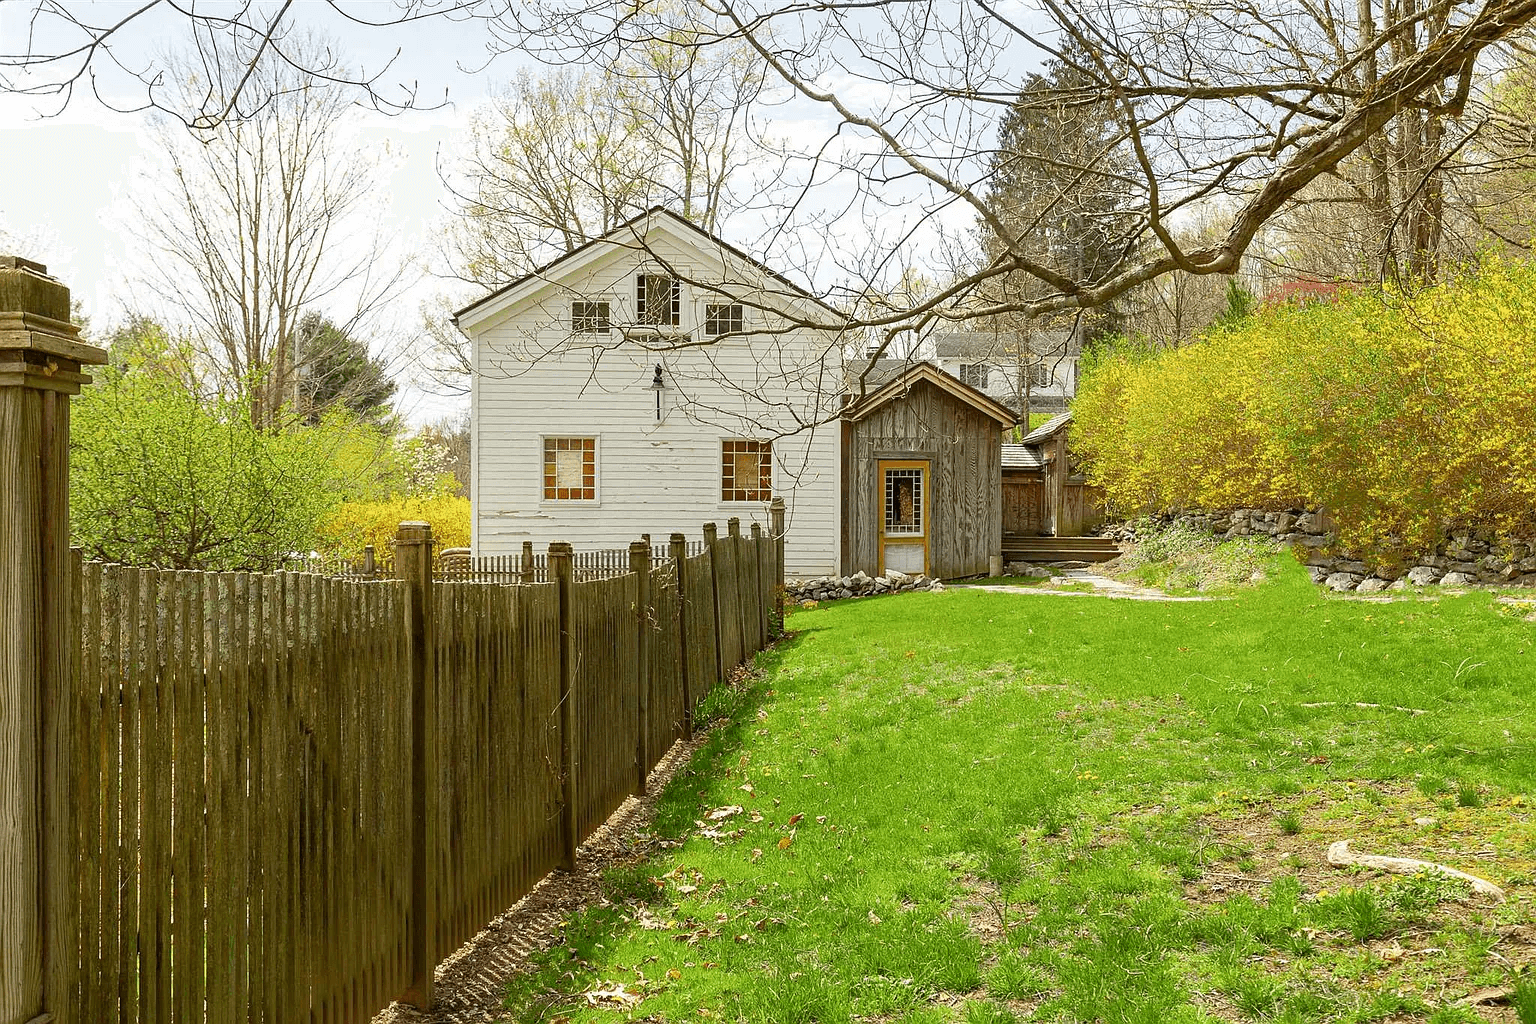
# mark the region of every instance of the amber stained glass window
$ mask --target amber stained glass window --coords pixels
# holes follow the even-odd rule
[[[722,442],[722,501],[769,501],[772,497],[772,464],[771,441],[727,440]]]
[[[595,438],[544,438],[544,498],[556,500],[596,500],[595,472]]]

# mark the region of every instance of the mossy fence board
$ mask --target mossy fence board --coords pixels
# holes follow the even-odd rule
[[[569,583],[568,621],[561,621],[560,583],[361,580],[312,575],[174,572],[75,562],[72,587],[78,635],[73,685],[74,921],[73,1020],[141,1024],[364,1020],[407,991],[424,1003],[421,956],[434,964],[527,892],[566,857],[565,801],[583,839],[604,823],[690,726],[692,709],[726,669],[749,656],[770,637],[778,539],[740,536],[734,526],[692,558],[686,544],[632,552],[647,581],[606,558],[587,560],[607,576]],[[569,778],[562,771],[560,677],[563,654],[571,666]],[[412,686],[429,679],[431,737],[413,739]],[[424,952],[410,936],[422,870],[430,873]],[[418,750],[434,752],[426,792],[414,792]],[[412,586],[422,586],[425,625],[408,625]],[[429,672],[413,671],[412,642],[428,643]],[[412,810],[425,806],[429,829]]]

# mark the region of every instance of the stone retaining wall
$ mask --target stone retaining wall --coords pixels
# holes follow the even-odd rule
[[[1400,564],[1338,552],[1326,519],[1315,511],[1240,509],[1227,513],[1192,513],[1160,518],[1163,524],[1182,524],[1228,539],[1244,536],[1265,536],[1303,549],[1302,556],[1314,580],[1336,591],[1375,592],[1433,585],[1459,587],[1481,585],[1536,586],[1536,538],[1502,538],[1483,530],[1450,531],[1432,551],[1412,556]],[[1134,525],[1120,524],[1099,531],[1117,539],[1135,540]]]

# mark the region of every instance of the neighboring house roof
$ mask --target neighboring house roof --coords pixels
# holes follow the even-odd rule
[[[1021,441],[1021,445],[1027,446],[1038,445],[1052,438],[1059,432],[1065,429],[1072,422],[1072,415],[1069,411],[1053,417],[1039,427],[1029,432]]]
[[[1007,470],[1043,470],[1045,463],[1036,447],[1021,444],[1003,444],[1001,448],[1002,452],[1002,469]]]
[[[1016,416],[1010,409],[979,391],[962,383],[957,378],[928,362],[924,361],[913,364],[880,387],[848,406],[843,413],[843,418],[853,422],[863,419],[883,405],[907,394],[914,385],[925,380],[977,409],[1006,427],[1016,423]]]
[[[586,255],[602,244],[639,246],[643,249],[645,239],[654,218],[661,218],[755,268],[786,287],[794,296],[811,302],[833,315],[841,322],[847,316],[778,272],[678,214],[661,206],[654,206],[602,236],[595,238],[506,284],[454,313],[452,319],[456,325],[461,318],[470,317],[531,282],[543,282],[561,267]]]
[[[889,381],[913,365],[911,360],[904,358],[878,358],[871,367],[867,357],[857,357],[844,362],[847,373],[847,387],[851,393],[857,393],[860,389],[860,381],[862,377],[863,390],[867,393]]]
[[[936,333],[930,336],[935,358],[971,358],[979,361],[994,360],[1007,355],[1014,339],[1010,334],[988,331],[953,331]],[[1068,330],[1034,331],[1029,337],[1029,350],[1036,355],[1048,355],[1062,351],[1072,352],[1072,331]]]

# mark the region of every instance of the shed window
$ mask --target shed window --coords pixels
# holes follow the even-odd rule
[[[706,304],[705,309],[705,335],[710,336],[742,333],[744,323],[743,306],[739,303],[728,303],[724,304]]]
[[[545,438],[543,442],[544,450],[544,498],[550,500],[596,500],[596,485],[595,438]]]
[[[609,301],[597,301],[577,300],[572,302],[571,319],[571,329],[573,333],[598,333],[607,332],[611,327],[610,305]]]
[[[726,440],[722,442],[722,501],[769,501],[772,497],[772,453],[770,441]]]
[[[988,385],[990,367],[985,364],[959,364],[959,378],[962,383],[979,390],[984,390]]]
[[[636,277],[636,301],[637,321],[642,324],[662,326],[677,326],[680,322],[681,303],[680,282],[669,275],[645,273]]]

